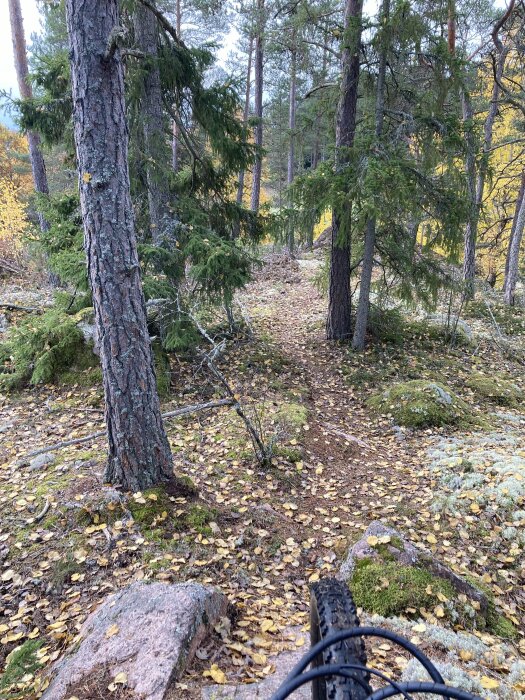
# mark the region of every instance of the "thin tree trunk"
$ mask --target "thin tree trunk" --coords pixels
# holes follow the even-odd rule
[[[172,168],[174,172],[178,172],[179,162],[179,127],[176,121],[172,121]],[[176,0],[176,33],[179,38],[181,37],[181,4],[180,0]]]
[[[263,143],[263,63],[264,41],[264,0],[257,0],[257,25],[255,38],[254,61],[255,72],[254,77],[254,115],[257,120],[254,136],[254,142],[259,150],[254,163],[252,175],[251,210],[257,212],[259,208],[262,171],[262,155],[261,151]]]
[[[475,161],[476,155],[476,147],[472,130],[472,125],[474,114],[470,96],[466,91],[462,91],[461,97],[463,114],[463,120],[465,125],[466,157],[465,163],[469,209],[469,214],[465,231],[463,273],[465,299],[472,299],[475,294],[475,271],[477,234],[479,215],[477,204],[477,192],[476,165]]]
[[[498,36],[498,32],[502,23],[500,19],[496,25],[492,35],[498,54],[495,75],[490,104],[484,126],[483,155],[479,165],[474,194],[472,190],[472,180],[475,176],[475,157],[473,139],[467,137],[467,174],[470,197],[474,196],[469,219],[467,223],[465,238],[464,267],[464,278],[466,282],[466,288],[467,298],[474,296],[475,256],[479,222],[482,206],[485,183],[489,162],[489,156],[492,145],[494,124],[498,113],[498,102],[500,94],[500,86],[504,71],[509,49],[503,45]],[[473,114],[472,107],[466,95],[463,99],[464,111],[464,119],[472,120]],[[514,0],[512,0],[505,15],[506,19],[511,14],[514,4]]]
[[[250,36],[246,78],[246,89],[243,116],[243,124],[246,129],[249,117],[251,86],[252,58],[253,52],[253,45],[254,41],[253,36]],[[244,192],[245,169],[241,168],[239,172],[238,186],[236,199],[236,203],[241,206],[243,202]],[[234,227],[234,238],[238,237],[240,228],[238,222]]]
[[[353,146],[356,124],[356,116],[360,67],[360,51],[362,27],[362,0],[347,0],[345,9],[344,34],[342,50],[342,75],[336,123],[336,171],[342,170],[348,162],[348,149]],[[327,339],[348,339],[351,334],[350,254],[351,250],[351,206],[348,201],[341,205],[335,206],[332,215],[331,248],[329,292],[329,299],[326,330]]]
[[[108,435],[109,451],[105,480],[136,492],[173,477],[172,459],[161,416],[141,282],[128,170],[128,143],[124,94],[123,68],[118,48],[110,44],[119,23],[118,0],[66,0],[66,9],[70,51],[75,137],[85,246],[99,342],[105,397],[105,416]]]
[[[504,287],[504,299],[507,304],[514,305],[515,299],[515,293],[519,270],[519,258],[525,223],[525,171],[522,177],[522,182],[516,205],[515,211],[507,255],[505,280]]]
[[[173,232],[174,219],[170,212],[171,204],[167,176],[169,153],[165,133],[165,118],[163,107],[162,89],[158,64],[158,31],[157,20],[153,13],[139,2],[136,7],[134,17],[135,40],[138,48],[145,56],[143,70],[141,102],[141,117],[143,124],[144,149],[150,224],[152,239],[155,244],[159,245],[174,237]]]
[[[296,115],[296,85],[297,51],[295,44],[295,29],[292,36],[292,43],[290,73],[289,102],[289,143],[287,167],[287,180],[288,196],[291,201],[291,193],[290,189],[294,179],[295,163],[295,137]],[[295,246],[294,225],[293,217],[290,215],[288,223],[288,253],[293,256]],[[290,205],[290,212],[292,208]]]
[[[447,10],[448,14],[447,21],[447,35],[448,49],[450,54],[453,55],[455,54],[456,42],[456,13],[455,0],[448,0],[448,5]]]
[[[20,0],[9,0],[9,8],[13,50],[14,60],[19,90],[22,99],[32,99],[32,89],[28,79],[28,67],[26,46]],[[32,173],[35,190],[39,193],[48,194],[49,190],[45,164],[40,144],[40,138],[37,133],[29,131],[27,135]],[[41,230],[46,231],[49,227],[43,215],[38,211],[38,217]]]
[[[376,238],[376,217],[368,219],[365,235],[365,240],[360,285],[360,292],[352,345],[355,350],[363,350],[365,345],[370,303],[370,294]],[[390,15],[390,0],[383,0],[381,10],[381,28],[382,32],[377,84],[375,119],[375,134],[378,142],[381,138],[383,130],[385,106],[385,91],[387,58],[389,50],[389,29],[387,25]]]
[[[509,259],[512,242],[515,233],[517,222],[517,218],[514,214],[507,248],[505,269],[503,290],[505,291],[507,284],[509,265]],[[525,196],[525,170],[522,174],[520,187],[515,205],[515,213],[520,210],[522,200]]]

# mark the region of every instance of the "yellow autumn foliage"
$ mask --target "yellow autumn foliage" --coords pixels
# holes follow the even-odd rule
[[[10,180],[4,177],[0,177],[0,257],[16,259],[20,253],[22,246],[22,235],[26,228],[28,223],[25,206],[22,200],[20,189],[15,186]]]
[[[29,165],[27,139],[20,134],[0,125],[0,258],[15,260],[19,258],[22,248],[22,236],[28,224],[26,209],[26,202],[33,189],[31,171]]]

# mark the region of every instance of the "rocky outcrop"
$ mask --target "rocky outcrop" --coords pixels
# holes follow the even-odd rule
[[[75,650],[58,661],[52,672],[51,684],[43,695],[43,700],[64,700],[73,694],[72,690],[82,685],[88,688],[90,678],[100,677],[101,668],[117,684],[124,685],[138,698],[153,700],[164,700],[170,684],[179,677],[214,624],[226,615],[228,602],[225,596],[214,588],[196,584],[165,584],[136,582],[108,597],[97,610],[88,617],[79,634],[79,642]]]
[[[482,615],[487,615],[489,604],[486,594],[465,579],[457,575],[449,568],[437,560],[432,552],[425,549],[420,549],[404,538],[396,530],[385,525],[379,521],[373,521],[366,530],[362,538],[352,546],[340,569],[339,578],[346,581],[351,579],[357,563],[361,560],[384,561],[385,559],[397,561],[401,566],[414,567],[427,570],[435,577],[446,580],[451,584],[458,594],[463,594],[470,600],[479,604],[479,610]]]

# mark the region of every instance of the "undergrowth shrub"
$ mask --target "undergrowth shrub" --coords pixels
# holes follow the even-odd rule
[[[2,345],[0,353],[3,363],[0,385],[3,389],[17,389],[28,383],[35,384],[50,382],[58,376],[61,371],[68,369],[74,364],[76,358],[83,354],[85,347],[83,336],[73,317],[60,308],[53,308],[38,316],[32,316],[10,330],[6,343]]]

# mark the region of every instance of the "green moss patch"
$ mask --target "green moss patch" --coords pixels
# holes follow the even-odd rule
[[[415,380],[404,383],[397,384],[370,399],[368,403],[371,408],[382,414],[391,414],[397,424],[409,427],[419,428],[426,427],[437,427],[447,425],[466,425],[474,422],[468,405],[458,397],[447,387],[436,382],[421,380]]]
[[[387,561],[379,562],[369,559],[364,559],[357,562],[352,578],[349,585],[357,605],[370,612],[382,615],[386,617],[391,616],[406,615],[408,609],[416,610],[418,615],[420,607],[431,611],[439,602],[438,593],[450,600],[455,597],[455,592],[453,587],[449,582],[435,577],[424,569],[408,566],[401,566],[397,561]]]
[[[175,532],[195,531],[200,534],[208,536],[212,534],[209,524],[217,519],[219,513],[217,509],[211,508],[204,504],[194,503],[175,503],[162,487],[157,487],[144,492],[140,498],[131,497],[128,502],[128,507],[134,519],[142,529],[149,539],[158,540],[169,538]]]
[[[479,397],[489,400],[498,405],[512,407],[520,403],[523,399],[523,392],[517,385],[512,382],[497,376],[489,376],[481,374],[474,374],[466,380],[466,386],[473,390]]]
[[[308,416],[308,410],[304,405],[297,403],[283,403],[280,407],[275,417],[277,420],[288,428],[294,430],[298,430],[307,422]]]
[[[15,649],[8,655],[4,672],[0,677],[0,697],[6,697],[5,691],[15,684],[20,682],[23,677],[28,674],[34,674],[40,668],[40,664],[37,655],[38,650],[42,647],[44,641],[37,639],[32,640],[28,640],[23,644]]]

